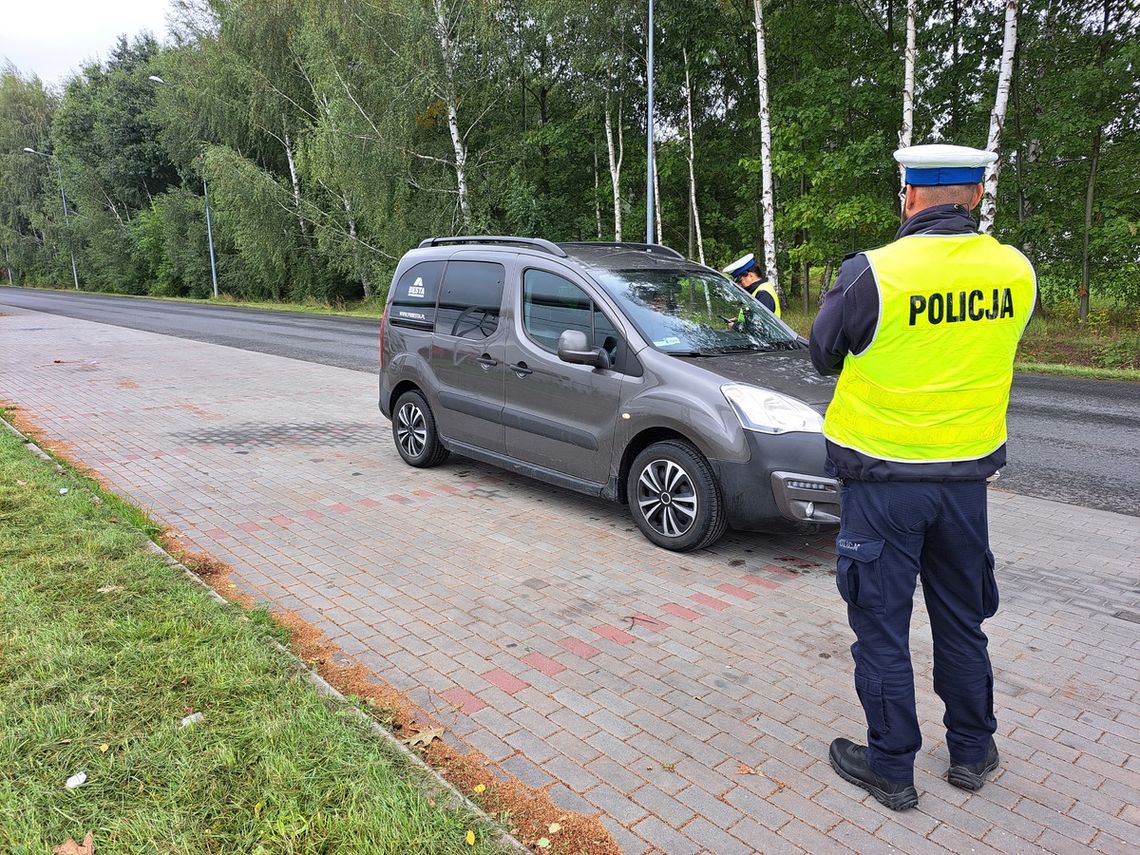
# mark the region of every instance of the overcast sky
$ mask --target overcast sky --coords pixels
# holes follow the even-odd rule
[[[120,34],[131,36],[148,29],[161,41],[167,36],[166,18],[171,0],[0,0],[0,63],[10,60],[26,76],[35,73],[48,85],[60,84],[86,61],[94,59],[104,60]]]

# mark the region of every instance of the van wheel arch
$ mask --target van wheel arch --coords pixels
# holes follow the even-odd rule
[[[658,442],[673,440],[681,441],[692,446],[703,455],[707,457],[697,444],[689,437],[679,431],[664,427],[647,428],[634,436],[627,445],[623,453],[620,465],[617,489],[620,504],[628,504],[627,489],[628,480],[633,462],[641,451]]]
[[[395,415],[395,405],[401,395],[409,391],[415,391],[424,396],[423,390],[415,383],[409,380],[403,380],[395,386],[390,395],[388,403],[388,411]]]

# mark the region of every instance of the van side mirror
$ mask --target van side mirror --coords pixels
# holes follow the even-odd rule
[[[608,353],[602,348],[590,348],[585,333],[575,330],[566,330],[559,336],[557,352],[559,359],[568,363],[586,365],[599,369],[611,369],[611,364]]]

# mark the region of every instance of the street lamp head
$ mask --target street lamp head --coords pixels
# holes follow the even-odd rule
[[[148,75],[148,80],[161,85],[166,85],[166,81],[162,78],[156,75]]]

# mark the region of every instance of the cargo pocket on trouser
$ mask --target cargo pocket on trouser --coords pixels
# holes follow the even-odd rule
[[[999,608],[999,595],[995,572],[995,558],[988,548],[985,552],[985,563],[982,581],[982,600],[983,618],[991,618]]]
[[[841,596],[849,605],[882,614],[886,611],[880,557],[884,544],[883,540],[851,533],[841,532],[836,542],[838,556],[837,563],[836,584]]]
[[[889,727],[885,713],[885,705],[881,680],[877,677],[861,675],[856,672],[854,680],[857,693],[865,712],[869,729],[874,737],[883,737],[889,733]]]

